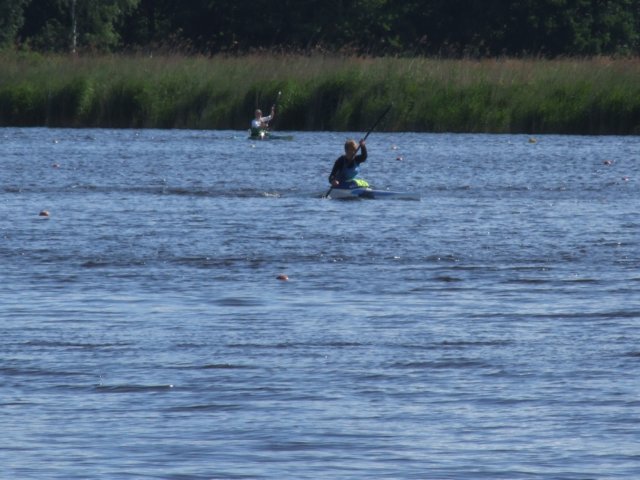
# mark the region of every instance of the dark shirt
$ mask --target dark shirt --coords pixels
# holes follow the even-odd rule
[[[346,155],[340,156],[335,162],[332,170],[329,176],[329,181],[331,184],[334,180],[338,180],[340,184],[342,184],[356,178],[359,172],[359,165],[367,159],[367,151],[365,145],[360,146],[361,154],[357,155],[351,160],[348,159]]]

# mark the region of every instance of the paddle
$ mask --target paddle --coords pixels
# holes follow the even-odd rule
[[[280,91],[279,90],[276,99],[272,105],[272,109],[275,113],[275,109],[277,105],[277,104],[282,92]]]
[[[392,104],[390,104],[379,117],[371,127],[367,133],[365,135],[362,140],[366,140],[367,138],[386,115],[388,113],[392,106]],[[323,198],[327,198],[330,194],[333,188],[333,184],[327,192],[323,197]],[[361,147],[362,146],[358,144],[357,148],[354,154],[354,159],[357,154]]]

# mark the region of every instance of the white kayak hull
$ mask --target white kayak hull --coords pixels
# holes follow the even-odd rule
[[[407,192],[384,190],[378,190],[367,187],[359,187],[351,189],[335,188],[330,190],[328,197],[335,199],[387,199],[410,200],[420,200],[420,195],[415,192]]]

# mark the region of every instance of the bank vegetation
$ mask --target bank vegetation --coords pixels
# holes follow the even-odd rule
[[[597,134],[640,134],[640,60],[636,58],[523,58],[442,59],[419,57],[375,57],[333,54],[261,54],[201,56],[195,55],[95,55],[44,54],[6,50],[0,53],[0,126],[232,129],[246,129],[255,108],[267,109],[278,99],[276,120],[272,126],[279,130],[364,130],[389,103],[395,105],[380,128],[390,131]]]

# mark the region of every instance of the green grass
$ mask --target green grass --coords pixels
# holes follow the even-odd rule
[[[424,58],[369,58],[340,56],[254,55],[241,57],[133,56],[73,57],[4,51],[0,53],[0,126],[235,129],[246,129],[256,107],[268,110],[281,90],[275,127],[280,130],[365,130],[383,109],[392,102],[394,107],[379,129],[395,131],[605,134],[640,134],[640,59],[542,59],[444,60]]]

